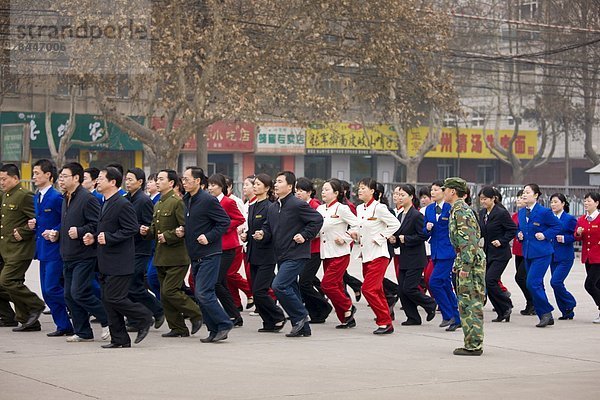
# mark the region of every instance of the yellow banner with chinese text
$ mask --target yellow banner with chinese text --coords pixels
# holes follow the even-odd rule
[[[434,149],[427,153],[426,158],[454,158],[477,159],[492,159],[496,158],[487,147],[484,140],[493,145],[494,141],[494,133],[491,129],[485,132],[485,139],[483,129],[473,128],[457,128],[450,127],[442,129],[439,143]],[[537,150],[537,131],[529,130],[521,130],[518,135],[514,143],[514,153],[520,159],[532,159]],[[410,155],[416,154],[421,145],[425,140],[429,130],[429,127],[419,127],[411,130],[408,134],[408,151]],[[498,135],[500,144],[503,148],[507,148],[510,140],[513,134],[513,130],[500,130]]]

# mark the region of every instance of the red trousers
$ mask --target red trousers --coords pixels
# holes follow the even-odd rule
[[[242,245],[235,248],[235,256],[227,273],[226,279],[228,288],[233,298],[236,307],[241,307],[241,299],[239,294],[239,290],[243,291],[248,298],[252,296],[251,290],[247,280],[240,275],[238,271],[240,270],[244,256],[243,257]],[[246,276],[249,276],[248,272]]]
[[[432,272],[434,267],[433,262],[429,256],[428,258],[428,262],[424,270],[424,278],[426,289],[431,295],[431,291],[429,289],[429,283]]]
[[[321,283],[321,288],[332,303],[335,309],[336,314],[341,323],[345,323],[345,313],[351,309],[352,303],[350,299],[345,292],[345,285],[343,281],[343,277],[348,267],[350,260],[350,255],[346,255],[340,257],[324,259],[323,262],[324,274]]]
[[[380,257],[372,261],[363,263],[363,273],[364,281],[362,287],[362,293],[375,314],[377,325],[382,326],[392,325],[392,320],[390,314],[388,305],[383,288],[383,279],[390,260],[386,257]]]

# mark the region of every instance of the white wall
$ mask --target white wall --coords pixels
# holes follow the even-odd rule
[[[377,181],[383,183],[388,183],[394,180],[395,165],[395,161],[392,157],[386,156],[377,156]]]
[[[350,157],[347,155],[335,154],[331,156],[331,172],[332,178],[335,178],[348,181],[350,177]]]

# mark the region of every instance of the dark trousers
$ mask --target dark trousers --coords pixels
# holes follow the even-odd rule
[[[199,320],[202,316],[199,305],[182,290],[183,282],[188,270],[188,265],[182,266],[156,266],[158,278],[160,283],[161,299],[163,306],[164,314],[170,329],[175,332],[185,334],[190,332],[185,324],[184,315],[188,317],[193,321]]]
[[[516,268],[515,279],[516,282],[520,288],[526,300],[526,307],[533,307],[533,300],[531,295],[527,287],[527,271],[524,260],[524,257],[516,255],[515,258],[515,264]]]
[[[99,279],[102,290],[102,301],[107,312],[109,328],[111,336],[111,343],[126,345],[132,343],[127,332],[124,316],[131,321],[136,321],[135,328],[142,329],[149,326],[152,322],[152,314],[146,307],[139,303],[132,302],[128,297],[130,284],[132,275],[107,275],[99,274]]]
[[[54,322],[59,330],[67,332],[73,331],[73,327],[69,318],[66,305],[64,293],[63,263],[61,259],[44,261],[40,260],[40,278],[42,293],[44,300],[50,309]]]
[[[31,264],[31,260],[15,260],[5,259],[3,268],[0,272],[0,288],[6,292],[15,306],[17,322],[25,322],[31,313],[45,309],[45,303],[24,284],[25,278],[25,274]]]
[[[135,268],[134,273],[131,277],[128,295],[129,299],[134,302],[139,303],[148,308],[155,318],[161,317],[164,313],[162,306],[156,297],[149,293],[145,286],[144,279],[148,262],[152,256],[149,255],[135,255]],[[130,324],[135,326],[134,321],[129,320]]]
[[[273,290],[282,307],[288,314],[292,323],[295,324],[307,316],[308,312],[303,304],[298,283],[298,277],[303,270],[306,259],[300,259],[296,260],[287,260],[280,263],[278,268],[278,272],[272,283]],[[305,330],[311,330],[308,326]]]
[[[270,329],[274,328],[276,324],[285,320],[285,317],[282,309],[278,307],[274,299],[268,293],[275,276],[274,272],[275,268],[274,264],[259,265],[251,264],[250,269],[252,288],[256,308],[263,322],[264,328]]]
[[[63,268],[65,291],[65,300],[68,308],[71,312],[72,321],[75,334],[82,338],[89,339],[93,338],[93,332],[90,326],[89,320],[89,316],[92,315],[98,319],[103,327],[108,325],[107,315],[103,305],[95,295],[92,289],[92,280],[95,279],[95,274],[96,258],[89,258],[87,259],[72,261],[64,261],[64,270]]]
[[[215,292],[218,299],[225,311],[229,316],[229,318],[234,319],[241,318],[240,312],[235,304],[227,283],[227,274],[236,254],[236,249],[223,250],[220,256],[220,262],[219,271],[216,283],[214,287]]]
[[[206,326],[209,332],[214,333],[224,330],[231,329],[233,325],[227,314],[217,299],[216,291],[217,281],[221,273],[222,268],[221,255],[217,254],[198,260],[192,261],[192,273],[195,278],[195,295],[200,305]]]
[[[584,286],[586,290],[592,297],[595,303],[600,311],[600,264],[591,264],[587,261],[585,264],[587,276],[585,281]]]
[[[408,320],[421,323],[421,318],[416,306],[421,306],[428,312],[436,309],[436,304],[434,300],[419,290],[419,286],[424,268],[417,268],[415,269],[400,269],[398,278],[399,296],[404,311]]]
[[[0,286],[0,320],[7,322],[11,322],[15,321],[16,316],[14,311],[10,303],[11,301],[9,294],[4,290]],[[4,263],[2,258],[0,256],[0,275],[3,268]]]
[[[389,306],[391,306],[395,305],[398,300],[399,286],[388,278],[384,278],[383,281],[383,287],[386,299],[387,302]]]
[[[503,292],[498,283],[501,279],[501,276],[507,266],[508,260],[493,260],[487,262],[485,278],[486,282],[487,295],[493,306],[498,316],[502,316],[510,310],[513,306],[511,299]]]
[[[318,321],[322,321],[326,319],[332,310],[332,307],[320,291],[316,289],[314,284],[315,282],[316,276],[321,264],[320,253],[312,253],[310,259],[306,262],[300,275],[298,284],[299,284],[301,296],[307,310],[310,316],[311,320]]]
[[[356,293],[360,292],[361,290],[362,285],[362,281],[351,275],[346,271],[344,275],[343,280],[344,284],[348,286]]]

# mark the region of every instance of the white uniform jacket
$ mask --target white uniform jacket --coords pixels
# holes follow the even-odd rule
[[[389,210],[385,205],[373,200],[367,204],[362,204],[357,207],[357,215],[359,222],[358,230],[359,238],[352,251],[353,256],[364,263],[372,261],[380,257],[385,257],[390,258],[391,256],[388,250],[387,238],[393,235],[400,227],[400,221]]]
[[[323,216],[324,222],[319,234],[320,238],[320,255],[321,259],[334,258],[350,254],[351,250],[350,244],[353,240],[348,233],[349,226],[352,229],[356,229],[358,225],[358,220],[347,205],[341,204],[337,201],[329,206],[322,204],[316,210]],[[343,238],[344,244],[338,245],[335,240],[337,238]]]

